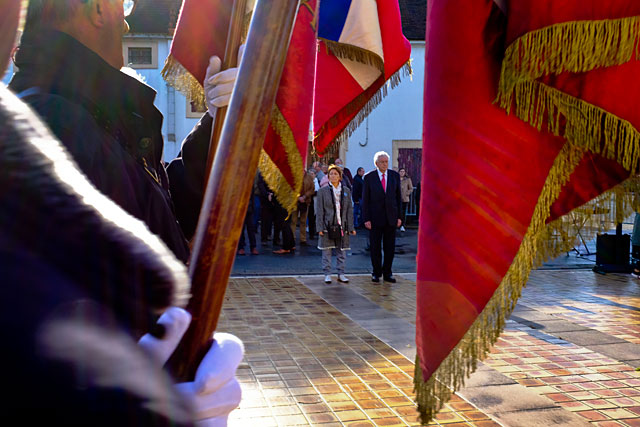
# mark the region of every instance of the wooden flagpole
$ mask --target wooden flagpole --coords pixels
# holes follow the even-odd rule
[[[199,363],[206,351],[216,328],[246,211],[261,150],[269,124],[300,0],[258,0],[250,27],[244,56],[239,71],[209,178],[196,232],[189,270],[192,281],[192,296],[187,308],[193,317],[191,325],[170,361],[174,373],[182,380],[192,379]],[[242,171],[242,178],[238,179],[237,171]]]
[[[221,70],[225,70],[238,65],[238,50],[241,43],[244,26],[246,11],[247,0],[234,0],[231,13],[231,18],[227,36],[224,57],[221,66]],[[215,119],[212,128],[207,160],[205,182],[207,183],[220,138],[227,111],[227,107],[217,108]]]

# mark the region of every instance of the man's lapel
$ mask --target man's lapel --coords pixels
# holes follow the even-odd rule
[[[382,192],[385,193],[385,191],[383,187],[382,188],[382,184],[379,172],[377,168],[374,171],[377,184]],[[385,179],[387,180],[387,184],[388,182],[387,177],[388,179],[388,173],[386,177],[385,175]]]

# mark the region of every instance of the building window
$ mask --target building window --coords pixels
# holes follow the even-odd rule
[[[131,41],[125,40],[123,47],[123,53],[126,66],[136,69],[153,69],[158,68],[158,64],[157,43],[155,42]]]
[[[152,65],[152,47],[128,47],[128,63],[133,66],[138,65]]]
[[[199,106],[194,102],[187,99],[186,100],[186,118],[195,118],[200,119],[207,110],[205,106]]]

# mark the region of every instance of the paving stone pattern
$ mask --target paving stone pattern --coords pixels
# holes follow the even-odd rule
[[[291,278],[261,279],[235,279],[230,282],[219,330],[233,332],[244,341],[247,355],[237,374],[243,389],[243,399],[239,409],[232,413],[229,424],[233,426],[292,426],[297,425],[350,426],[397,426],[418,425],[412,382],[414,366],[411,361],[344,316],[297,280]],[[431,425],[460,425],[484,427],[500,425],[460,397],[454,396]]]
[[[368,276],[352,276],[349,284],[324,285],[321,277],[232,279],[228,292],[219,329],[237,334],[246,344],[246,357],[238,373],[244,392],[241,407],[232,413],[229,426],[269,426],[314,425],[334,426],[418,425],[412,385],[414,348],[410,339],[415,332],[415,274],[399,275],[397,284],[373,284]],[[498,342],[465,387],[445,407],[431,425],[466,426],[502,425],[507,426],[640,426],[640,371],[635,370],[640,364],[640,281],[628,275],[598,275],[586,270],[534,271],[521,299]]]

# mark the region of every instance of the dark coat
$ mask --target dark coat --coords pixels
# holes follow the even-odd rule
[[[363,222],[371,221],[372,226],[376,227],[388,225],[392,226],[396,226],[401,210],[401,200],[400,177],[398,173],[390,169],[387,170],[386,183],[386,192],[383,190],[377,169],[375,169],[364,175],[364,181],[362,203],[362,216]]]
[[[161,133],[162,115],[153,104],[156,93],[152,88],[110,66],[103,59],[70,36],[60,32],[44,30],[33,33],[25,32],[16,59],[17,71],[10,84],[10,88],[35,109],[70,152],[80,168],[97,188],[134,216],[144,221],[152,232],[160,236],[179,259],[186,262],[189,252],[187,242],[177,222],[169,192],[169,185],[162,161],[163,142]]]
[[[316,191],[315,189],[314,180],[306,171],[303,177],[303,183],[300,195],[306,197],[304,203],[309,206],[311,202]]]
[[[353,177],[351,172],[348,168],[344,167],[343,172],[344,177],[346,177],[349,183],[350,188],[352,188],[353,184]]]
[[[356,174],[353,181],[353,194],[352,196],[354,203],[359,202],[361,201],[362,197],[363,187],[364,183],[363,179],[360,175]]]
[[[32,424],[118,426],[161,425],[191,425],[191,412],[188,405],[175,390],[169,376],[158,368],[138,347],[135,340],[155,324],[155,315],[174,302],[178,285],[185,294],[189,287],[185,269],[147,228],[97,191],[78,170],[62,146],[31,111],[5,88],[0,87],[0,246],[0,271],[2,275],[0,302],[0,338],[7,350],[2,352],[3,384],[12,391],[5,398],[5,420],[17,417],[20,421],[8,424]]]
[[[167,168],[169,179],[171,195],[175,203],[177,219],[187,239],[191,239],[195,232],[204,195],[206,162],[208,152],[213,120],[209,114],[205,113],[199,122],[185,139],[178,157],[172,161]]]

